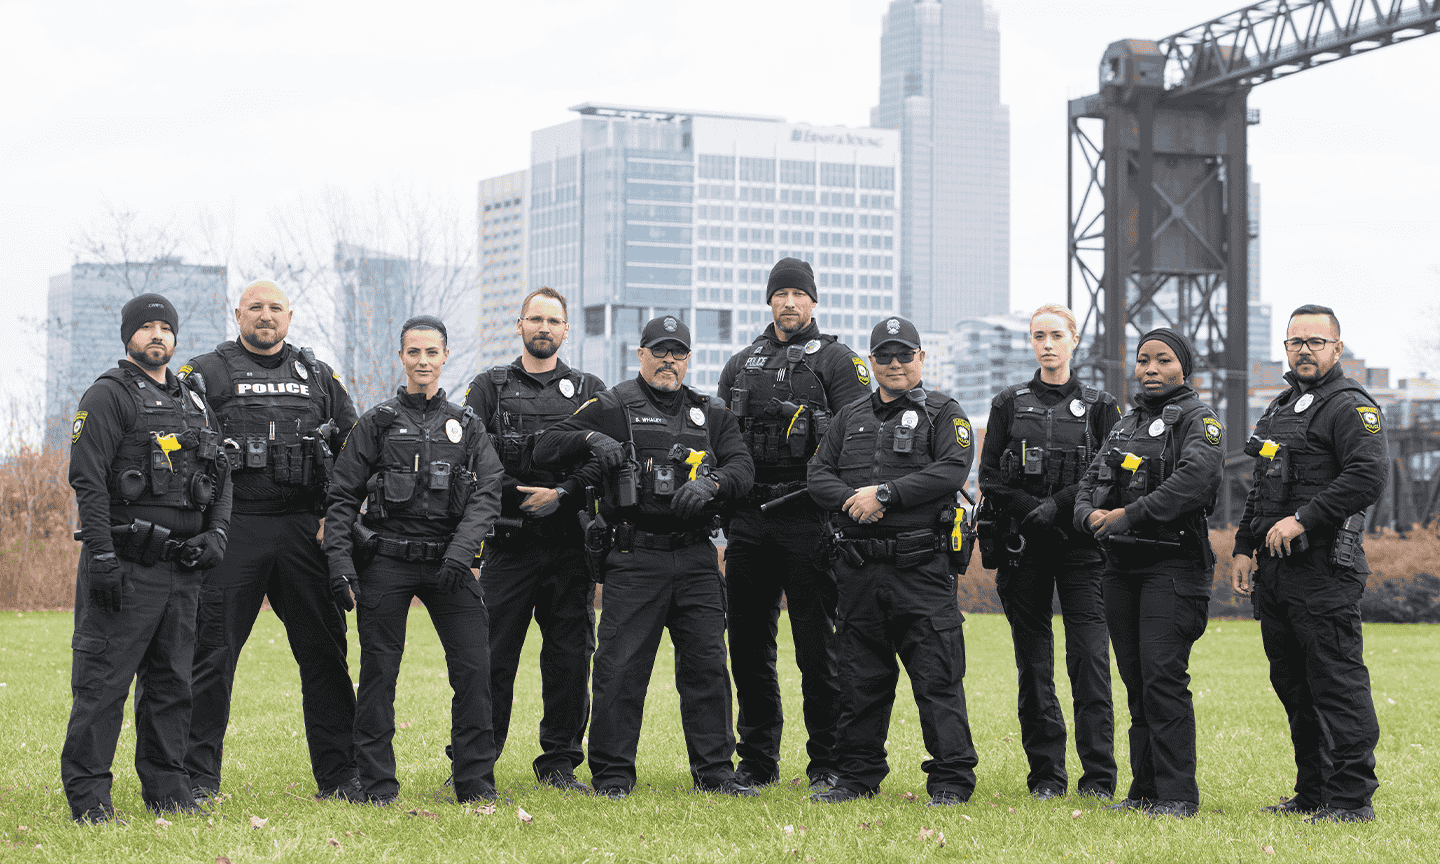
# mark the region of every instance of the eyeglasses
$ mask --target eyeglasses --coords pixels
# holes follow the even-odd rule
[[[559,328],[567,323],[565,320],[551,317],[532,316],[519,319],[523,322],[535,327],[547,324],[552,328]]]
[[[1294,338],[1287,339],[1282,342],[1287,351],[1294,352],[1300,351],[1302,347],[1307,347],[1313,352],[1318,352],[1322,350],[1329,344],[1337,343],[1340,340],[1318,337],[1311,337],[1306,339]]]
[[[680,361],[686,360],[691,352],[689,349],[681,348],[659,347],[652,347],[648,349],[651,355],[657,359],[665,359],[667,356],[675,360]]]
[[[901,364],[907,364],[913,361],[916,355],[914,350],[899,352],[877,352],[873,355],[877,366],[888,366],[894,360],[898,359]]]

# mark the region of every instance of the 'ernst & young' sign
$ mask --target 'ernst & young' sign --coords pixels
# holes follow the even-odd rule
[[[859,147],[863,146],[882,147],[886,144],[883,137],[868,137],[847,132],[823,133],[798,128],[791,131],[791,141],[800,143],[829,144]]]

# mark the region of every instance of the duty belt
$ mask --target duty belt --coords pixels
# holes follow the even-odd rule
[[[380,536],[377,540],[376,554],[396,560],[411,562],[432,562],[442,560],[450,541],[438,541],[402,540]]]
[[[698,544],[710,539],[710,532],[708,528],[681,533],[657,534],[638,530],[628,523],[623,523],[616,528],[615,537],[615,548],[623,553],[638,548],[672,551]]]
[[[947,548],[944,537],[926,529],[919,529],[912,531],[899,532],[892,536],[872,537],[839,537],[834,540],[837,552],[853,566],[860,567],[866,562],[883,561],[893,561],[896,567],[903,569],[918,566],[933,559],[937,553]]]
[[[495,523],[488,538],[499,543],[527,540],[578,539],[579,535],[573,520],[547,518],[539,520],[524,518],[500,517]]]
[[[770,484],[754,483],[745,498],[749,501],[763,503],[777,499],[806,488],[808,484],[806,480],[799,480],[787,482]]]

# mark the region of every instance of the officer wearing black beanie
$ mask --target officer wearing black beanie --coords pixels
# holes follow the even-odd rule
[[[120,332],[122,343],[128,345],[134,333],[147,323],[153,321],[161,321],[168,325],[173,336],[178,338],[179,332],[178,313],[168,299],[161,295],[153,293],[146,293],[133,298],[122,307]]]
[[[738,737],[739,772],[747,783],[765,785],[779,779],[779,754],[783,721],[776,663],[775,629],[784,593],[802,682],[803,715],[808,734],[806,772],[816,790],[833,784],[837,767],[834,753],[838,690],[834,641],[836,586],[831,572],[814,567],[812,553],[820,540],[822,516],[818,506],[805,494],[807,465],[836,411],[869,394],[870,373],[860,356],[817,328],[812,314],[818,299],[811,265],[794,257],[776,262],[768,279],[767,298],[775,321],[729,361],[720,375],[718,394],[739,420],[744,441],[756,465],[756,483],[729,523],[726,556],[729,642],[739,708]],[[780,502],[761,514],[761,504]]]

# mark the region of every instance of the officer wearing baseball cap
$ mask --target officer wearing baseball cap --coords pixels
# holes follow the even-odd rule
[[[889,770],[884,746],[895,696],[896,654],[904,662],[917,702],[924,741],[931,758],[923,763],[932,805],[965,803],[974,789],[977,758],[971,737],[963,687],[965,648],[953,566],[946,553],[949,537],[936,530],[944,515],[954,516],[956,495],[964,485],[973,457],[973,429],[957,402],[941,392],[922,388],[923,353],[919,333],[910,321],[891,316],[872,330],[870,361],[879,390],[840,409],[809,466],[809,492],[819,506],[833,513],[832,551],[839,590],[837,652],[841,690],[837,736],[838,779],[834,787],[813,797],[831,804],[875,794]]]
[[[613,798],[626,797],[636,784],[635,760],[646,693],[662,631],[668,627],[676,650],[676,681],[693,782],[698,790],[753,797],[757,791],[737,781],[732,761],[735,747],[724,636],[725,602],[710,526],[721,502],[743,496],[751,486],[755,470],[733,413],[684,384],[690,353],[690,331],[676,315],[663,315],[645,324],[638,353],[639,375],[599,394],[536,439],[534,456],[537,463],[557,465],[586,452],[594,457],[577,472],[592,486],[603,488],[599,518],[587,528],[587,553],[599,557],[597,577],[604,582],[603,605],[594,660],[589,760],[595,794]]]
[[[69,480],[75,493],[83,543],[77,573],[72,675],[73,704],[61,757],[62,780],[74,820],[95,823],[117,820],[111,799],[112,765],[131,683],[135,680],[136,767],[144,803],[154,811],[196,809],[184,761],[191,709],[191,667],[196,635],[196,610],[203,572],[219,563],[225,552],[232,501],[228,465],[220,455],[219,421],[200,395],[166,368],[173,355],[180,324],[174,306],[160,294],[142,294],[124,304],[120,333],[127,354],[83,394],[73,425]]]

